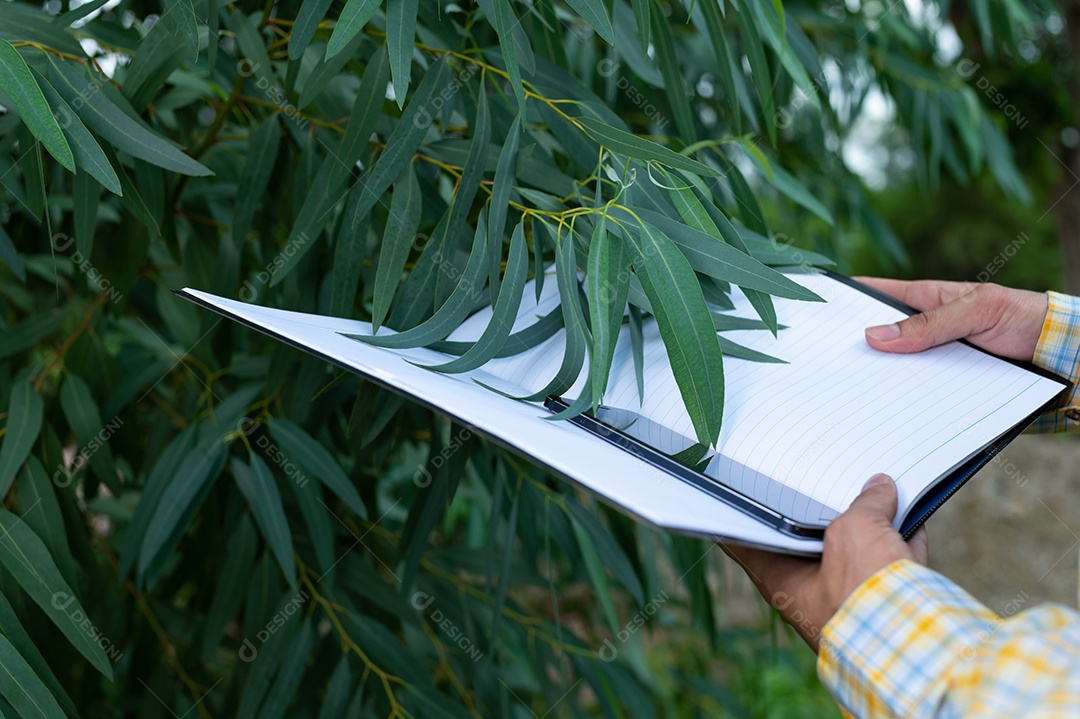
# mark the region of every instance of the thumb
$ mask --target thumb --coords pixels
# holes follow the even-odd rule
[[[975,293],[971,292],[932,310],[912,316],[898,323],[867,328],[865,332],[867,342],[877,350],[895,353],[908,353],[919,352],[952,340],[968,337],[986,330],[992,321],[987,312],[985,303],[974,302]]]
[[[854,500],[847,511],[863,514],[872,518],[879,518],[891,525],[897,510],[898,502],[896,485],[893,479],[887,475],[879,473],[870,478],[864,486],[862,491]]]

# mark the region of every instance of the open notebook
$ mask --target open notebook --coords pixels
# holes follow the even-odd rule
[[[915,355],[885,355],[865,345],[863,328],[901,320],[908,314],[890,299],[877,297],[838,275],[791,275],[827,301],[821,304],[775,299],[779,321],[786,326],[776,338],[762,329],[724,332],[725,338],[786,361],[775,365],[725,357],[726,397],[720,440],[697,464],[706,475],[783,514],[824,525],[850,504],[867,478],[878,471],[890,474],[897,482],[900,508],[895,526],[909,532],[1068,386],[1064,380],[955,342]],[[544,420],[551,413],[540,404],[519,402],[482,387],[479,382],[516,396],[541,390],[559,368],[565,342],[562,331],[526,353],[490,361],[481,369],[450,376],[418,367],[446,362],[451,356],[428,349],[395,350],[373,347],[345,336],[370,333],[369,323],[260,307],[185,288],[180,295],[358,373],[448,415],[588,489],[626,511],[665,529],[802,554],[820,553],[820,540],[787,535],[570,422]],[[600,419],[671,455],[691,447],[695,433],[679,394],[655,322],[644,322],[644,398],[639,397],[627,326],[620,337]],[[555,281],[550,281],[536,302],[533,287],[528,285],[514,331],[559,308]],[[488,307],[469,318],[449,339],[474,341],[482,332],[492,311]],[[747,301],[735,290],[733,315],[755,317]],[[585,373],[563,398],[572,401],[585,383]]]

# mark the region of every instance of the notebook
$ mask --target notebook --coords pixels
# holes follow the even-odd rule
[[[1068,382],[1032,366],[1004,360],[957,341],[914,355],[892,355],[873,350],[865,343],[864,328],[902,320],[911,310],[839,274],[788,275],[827,301],[818,304],[775,298],[781,329],[776,337],[763,330],[725,331],[722,336],[783,362],[767,363],[724,357],[726,395],[720,440],[695,462],[702,474],[758,504],[823,526],[848,506],[871,475],[884,471],[896,480],[900,504],[894,526],[908,534],[1068,388]],[[179,295],[357,373],[446,415],[587,489],[622,510],[667,530],[804,555],[821,553],[820,538],[791,535],[572,422],[551,420],[545,405],[511,399],[541,390],[560,367],[565,340],[562,330],[526,353],[492,360],[480,369],[460,374],[441,374],[422,368],[447,362],[452,356],[426,348],[399,350],[374,347],[347,336],[372,333],[369,323],[256,306],[185,288]],[[602,409],[597,418],[656,451],[672,456],[693,447],[695,432],[676,385],[656,323],[644,321],[644,396],[639,395],[627,325],[619,338]],[[548,281],[538,299],[530,282],[513,328],[517,332],[559,308],[556,282]],[[466,341],[478,339],[492,313],[487,307],[466,320],[448,339]],[[757,315],[736,288],[732,314],[753,319]],[[583,388],[587,369],[562,399],[571,402]]]

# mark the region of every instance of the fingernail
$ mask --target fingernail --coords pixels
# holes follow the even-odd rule
[[[864,491],[874,486],[890,484],[893,480],[887,474],[879,473],[871,477],[863,486],[863,491]]]
[[[871,327],[865,330],[866,335],[874,339],[881,341],[887,341],[897,339],[900,335],[900,329],[897,323],[893,324]]]

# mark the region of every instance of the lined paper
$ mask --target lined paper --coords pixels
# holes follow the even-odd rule
[[[980,450],[1058,393],[1060,384],[955,341],[912,356],[877,352],[865,343],[864,328],[903,320],[907,315],[845,284],[824,275],[790,275],[793,279],[827,300],[826,304],[774,299],[779,321],[786,326],[776,339],[762,329],[725,332],[724,336],[738,343],[785,360],[788,364],[766,364],[725,357],[726,393],[723,427],[716,449],[723,459],[716,466],[737,468],[722,478],[754,497],[769,497],[773,506],[788,504],[790,499],[776,496],[775,486],[789,486],[821,507],[825,520],[846,508],[872,474],[884,471],[897,481],[902,509],[911,505],[939,478]],[[645,401],[639,400],[627,327],[622,328],[604,405],[635,412],[685,437],[695,436],[654,321],[645,321]],[[562,331],[529,354],[489,362],[483,371],[529,393],[541,389],[560,367],[564,342]],[[523,314],[542,314],[559,304],[553,281],[548,283],[540,303]],[[734,292],[735,315],[755,317],[744,295]],[[585,373],[566,396],[573,399],[581,390]],[[486,319],[480,315],[466,332],[481,330]]]

